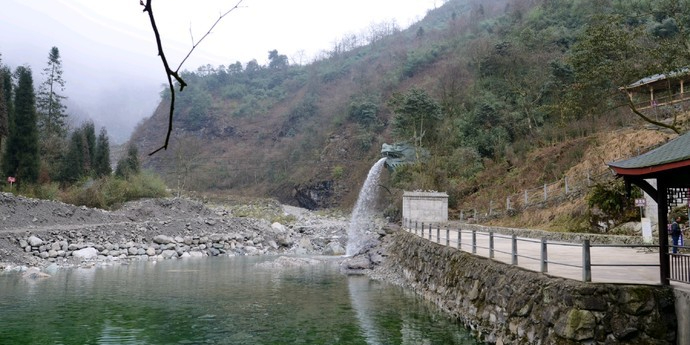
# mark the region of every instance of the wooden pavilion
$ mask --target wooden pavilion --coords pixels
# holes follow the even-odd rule
[[[657,74],[643,78],[629,85],[619,88],[626,93],[638,110],[643,110],[665,105],[670,105],[690,100],[690,92],[685,92],[685,84],[690,84],[690,68],[684,68],[665,74]]]
[[[690,256],[681,254],[669,254],[668,231],[667,233],[668,216],[673,206],[682,202],[688,202],[690,186],[690,131],[649,152],[625,160],[609,163],[609,167],[620,177],[624,178],[628,191],[632,184],[637,185],[653,199],[658,203],[658,228],[660,277],[662,285],[668,285],[671,280],[690,282],[686,271],[690,270]],[[656,188],[649,183],[650,179],[656,179]],[[680,279],[676,273],[672,277],[672,269],[681,275]]]

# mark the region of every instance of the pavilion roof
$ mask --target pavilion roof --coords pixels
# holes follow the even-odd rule
[[[678,168],[690,166],[690,131],[670,141],[665,144],[643,154],[624,160],[608,163],[609,166],[619,175],[646,175]]]
[[[646,85],[648,85],[671,78],[680,78],[685,77],[690,75],[690,68],[685,67],[671,72],[667,74],[656,74],[651,76],[645,77],[633,83],[621,88],[622,89],[634,89]]]

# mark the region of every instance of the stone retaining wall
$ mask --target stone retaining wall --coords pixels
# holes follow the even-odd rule
[[[482,341],[493,344],[674,344],[676,337],[676,321],[673,288],[657,286],[582,283],[529,271],[432,243],[399,230],[392,237],[387,248],[388,259],[377,269],[387,280],[396,282],[415,291],[434,303],[474,331]]]

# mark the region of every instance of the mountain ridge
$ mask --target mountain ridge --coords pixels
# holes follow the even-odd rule
[[[589,98],[571,91],[579,76],[573,57],[584,49],[583,32],[597,23],[592,19],[602,7],[595,0],[542,2],[521,0],[470,1],[452,0],[429,12],[423,20],[404,30],[379,26],[382,35],[367,39],[367,44],[342,45],[329,52],[329,57],[304,66],[289,66],[277,51],[270,53],[268,66],[259,66],[256,60],[182,73],[190,87],[179,93],[171,145],[167,151],[143,157],[143,166],[162,174],[170,187],[205,192],[273,197],[286,204],[306,206],[296,196],[314,194],[316,208],[352,207],[369,168],[379,157],[382,144],[402,141],[417,142],[431,151],[431,158],[386,177],[383,182],[392,193],[382,197],[382,206],[399,217],[399,197],[403,189],[448,190],[451,208],[457,212],[498,199],[500,191],[516,192],[556,181],[584,163],[589,150],[604,150],[597,143],[612,129],[635,132],[619,144],[635,147],[636,135],[667,141],[669,133],[648,134],[641,121],[620,105],[599,106],[600,113],[590,113],[595,103],[614,102],[618,98],[575,101]],[[139,125],[130,139],[145,154],[162,144],[169,100],[166,95],[152,116]],[[442,110],[443,116],[434,123],[416,126],[411,136],[402,135],[401,118],[416,116],[403,106],[421,104],[403,102],[428,102]],[[420,99],[411,98],[413,90],[419,90]],[[316,193],[328,185],[326,193]]]

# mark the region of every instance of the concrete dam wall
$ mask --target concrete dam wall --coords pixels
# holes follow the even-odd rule
[[[675,344],[677,324],[674,290],[667,286],[657,286],[585,283],[541,274],[476,256],[430,242],[402,231],[389,235],[387,250],[388,258],[375,274],[387,275],[386,280],[391,280],[415,291],[434,303],[471,329],[483,341],[494,344]]]

